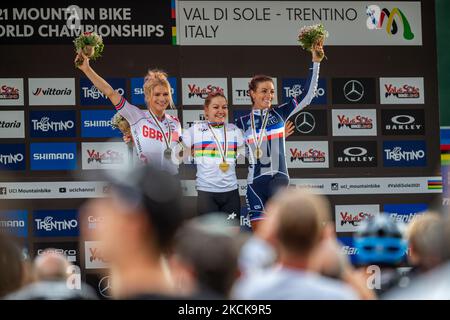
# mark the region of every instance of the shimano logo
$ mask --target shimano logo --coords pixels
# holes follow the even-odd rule
[[[5,129],[12,128],[20,128],[22,124],[20,121],[6,121],[2,120],[1,122],[0,120],[0,128],[7,128]]]
[[[3,228],[21,228],[25,227],[25,221],[21,220],[0,220],[0,227]]]
[[[66,131],[70,129],[74,128],[74,121],[71,120],[54,122],[49,120],[49,117],[43,117],[39,120],[33,119],[32,122],[34,131],[35,130],[39,130],[45,132],[52,131],[56,132],[61,131]]]
[[[111,125],[111,120],[85,120],[83,123],[84,127],[110,127]]]
[[[0,154],[0,164],[14,164],[22,162],[24,159],[24,158],[23,154],[19,153],[15,154],[10,154],[4,155],[6,154]]]
[[[72,153],[37,153],[33,154],[33,159],[36,160],[73,160],[75,159],[75,155]]]
[[[425,157],[425,151],[423,150],[411,151],[402,151],[402,147],[396,147],[392,149],[386,149],[384,150],[385,154],[387,160],[400,161],[414,161],[422,159]]]
[[[78,224],[77,220],[76,219],[70,220],[57,221],[53,221],[53,217],[49,216],[48,216],[43,219],[35,219],[37,230],[53,231],[54,230],[60,231],[63,230],[69,230],[77,228]]]

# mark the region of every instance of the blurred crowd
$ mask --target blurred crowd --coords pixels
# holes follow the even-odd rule
[[[303,189],[289,188],[278,193],[268,204],[266,217],[254,233],[241,232],[227,223],[227,215],[216,213],[195,217],[185,217],[181,187],[178,178],[147,166],[138,168],[130,172],[108,176],[111,186],[108,197],[89,200],[80,210],[80,216],[96,216],[102,222],[99,228],[82,230],[81,240],[99,240],[102,245],[102,253],[110,266],[103,272],[110,277],[111,289],[110,294],[115,299],[204,299],[335,300],[412,299],[450,299],[450,221],[445,213],[430,212],[418,215],[406,226],[384,214],[379,214],[364,221],[352,239],[357,253],[355,261],[351,261],[336,237],[331,208],[326,197],[315,194]],[[11,300],[44,299],[97,299],[96,291],[85,284],[75,287],[71,281],[80,269],[70,263],[62,253],[49,248],[31,261],[14,239],[5,234],[0,234],[0,298]]]

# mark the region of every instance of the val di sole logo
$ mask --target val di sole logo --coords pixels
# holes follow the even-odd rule
[[[182,78],[182,87],[183,105],[203,105],[204,101],[208,94],[212,92],[217,91],[221,92],[227,97],[228,88],[227,87],[227,78]]]
[[[360,109],[356,110],[348,109],[332,109],[333,129],[333,136],[377,136],[376,110],[372,109]]]
[[[362,222],[367,219],[374,216],[380,212],[380,205],[336,205],[335,210],[336,232],[353,232],[358,230]]]
[[[376,104],[375,85],[375,79],[371,78],[333,78],[332,81],[332,100],[334,104]]]
[[[420,77],[415,78],[411,77],[403,77],[399,78],[380,78],[380,104],[423,104],[425,100],[424,85],[424,78]]]
[[[328,141],[288,141],[286,144],[286,157],[288,160],[288,168],[329,168]]]
[[[399,30],[403,30],[402,36],[404,40],[413,40],[415,36],[412,30],[411,26],[407,17],[401,9],[397,7],[395,7],[390,10],[387,8],[381,8],[377,5],[369,5],[366,10],[366,13],[368,16],[366,25],[369,30],[380,30],[385,29],[387,34],[390,36],[397,35]],[[401,26],[398,25],[398,22],[401,22]]]
[[[24,106],[23,82],[23,78],[0,78],[0,106]]]

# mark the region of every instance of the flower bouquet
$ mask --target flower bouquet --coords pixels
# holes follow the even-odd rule
[[[301,28],[298,36],[298,40],[302,48],[308,51],[316,50],[317,53],[321,58],[324,54],[323,47],[323,43],[325,39],[329,35],[322,24],[316,24],[318,25],[306,26]]]
[[[76,66],[83,64],[83,59],[80,53],[82,52],[88,57],[93,60],[95,60],[100,57],[103,51],[104,47],[103,40],[101,36],[94,32],[84,32],[74,40],[75,48],[76,52],[80,55],[76,62]]]
[[[123,139],[126,144],[130,146],[134,145],[133,144],[133,141],[131,132],[131,128],[129,122],[121,115],[117,112],[113,117],[111,120],[111,125],[113,129],[119,129],[123,135]]]

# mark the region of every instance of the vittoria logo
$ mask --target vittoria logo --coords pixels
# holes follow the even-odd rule
[[[35,96],[70,96],[72,92],[72,90],[68,88],[61,89],[57,88],[44,88],[38,87],[40,88],[36,88],[34,92],[32,94]]]
[[[75,105],[75,83],[74,78],[30,78],[28,87],[29,93],[29,105]]]

